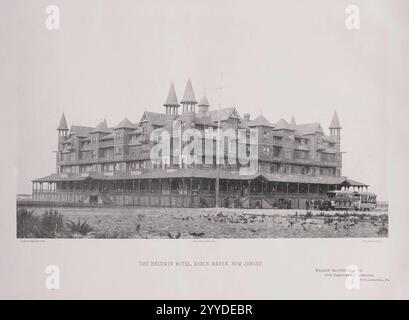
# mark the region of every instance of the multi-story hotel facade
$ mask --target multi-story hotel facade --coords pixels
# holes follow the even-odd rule
[[[207,207],[219,206],[259,208],[305,208],[311,201],[326,199],[328,191],[350,188],[367,189],[368,185],[350,179],[342,174],[341,125],[336,110],[329,126],[329,135],[325,133],[320,123],[297,123],[294,117],[289,122],[283,119],[275,123],[269,121],[262,115],[252,118],[248,113],[241,116],[235,107],[223,108],[211,108],[205,92],[198,103],[191,83],[188,79],[182,100],[179,104],[173,82],[163,106],[165,113],[144,112],[139,122],[132,122],[126,118],[114,126],[109,126],[105,119],[94,127],[72,125],[69,129],[64,113],[58,127],[58,148],[56,154],[56,172],[48,176],[33,180],[33,200],[52,203],[145,206]],[[221,153],[220,162],[216,159],[220,146],[229,143],[225,138],[218,144],[216,135],[211,140],[211,153],[207,148],[188,162],[181,152],[187,141],[181,138],[189,128],[203,134],[203,146],[208,143],[207,132],[219,132],[217,128],[237,133],[246,132],[246,150],[256,147],[256,164],[254,172],[242,171],[243,165],[238,161],[229,161],[226,150]],[[159,142],[151,137],[159,130],[166,130],[169,135],[170,154],[152,160],[152,150]],[[249,134],[255,134],[256,142],[252,144]]]

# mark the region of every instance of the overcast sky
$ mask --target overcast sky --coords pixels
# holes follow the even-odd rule
[[[289,120],[293,113],[297,123],[320,122],[326,131],[336,108],[342,125],[343,175],[370,185],[370,190],[378,193],[380,199],[387,199],[387,194],[388,72],[392,57],[399,59],[389,48],[393,20],[402,21],[397,5],[393,10],[377,1],[353,1],[360,9],[360,30],[347,30],[345,24],[347,1],[104,1],[51,1],[60,8],[61,30],[51,32],[45,28],[45,8],[50,1],[25,1],[15,5],[16,18],[11,34],[18,67],[13,72],[18,79],[18,193],[31,193],[31,179],[48,175],[56,170],[55,155],[58,124],[63,111],[69,125],[95,126],[105,117],[111,127],[126,116],[133,122],[138,122],[144,110],[163,112],[162,104],[166,97],[170,82],[174,80],[177,96],[181,99],[187,78],[191,78],[197,100],[205,88],[212,108],[216,108],[220,100],[217,91],[222,73],[224,89],[221,101],[223,106],[235,106],[240,114],[251,113],[253,118],[261,113],[274,123],[281,117]]]

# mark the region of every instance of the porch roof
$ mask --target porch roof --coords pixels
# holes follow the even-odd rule
[[[97,172],[62,174],[52,174],[48,176],[33,180],[33,182],[50,182],[73,181],[83,181],[88,179],[99,180],[125,180],[179,178],[201,178],[216,179],[218,172],[214,169],[187,168],[182,170],[172,169],[163,170],[159,169],[150,171],[140,172],[136,171],[132,172],[122,172],[106,174]],[[225,180],[253,180],[257,178],[265,179],[271,182],[298,183],[323,184],[332,185],[367,187],[368,185],[348,178],[344,176],[312,176],[272,173],[273,174],[259,173],[251,175],[240,175],[238,171],[220,170],[220,179]]]

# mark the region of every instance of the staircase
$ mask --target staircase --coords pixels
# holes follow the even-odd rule
[[[192,207],[197,208],[201,207],[200,206],[200,196],[196,195],[195,194],[192,198]]]
[[[88,190],[86,191],[81,192],[81,197],[80,195],[79,203],[84,203],[85,200],[90,196],[91,192]]]
[[[112,203],[112,199],[107,196],[107,195],[103,193],[99,193],[98,195],[103,202],[103,203],[107,205],[111,205]]]

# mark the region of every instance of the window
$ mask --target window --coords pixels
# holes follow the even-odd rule
[[[123,132],[116,132],[115,137],[116,140],[120,140],[123,136]]]

